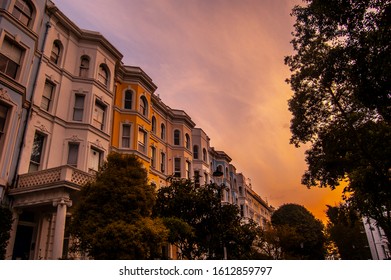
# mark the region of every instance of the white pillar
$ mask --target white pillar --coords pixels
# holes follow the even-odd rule
[[[54,238],[53,242],[52,259],[58,259],[62,257],[63,248],[63,244],[65,228],[66,217],[67,209],[67,205],[68,207],[72,206],[72,202],[73,201],[61,199],[63,200],[53,202],[53,206],[57,208],[57,212],[55,224]]]
[[[17,228],[19,220],[19,216],[22,212],[21,210],[17,209],[13,209],[12,214],[12,225],[10,233],[10,238],[7,246],[5,259],[11,260],[12,259],[14,246],[17,230]]]

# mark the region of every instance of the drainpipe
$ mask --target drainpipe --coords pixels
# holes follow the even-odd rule
[[[36,89],[38,77],[42,63],[43,58],[44,54],[44,49],[48,35],[49,29],[51,28],[50,19],[51,18],[49,15],[49,19],[46,25],[46,29],[43,40],[41,48],[41,56],[40,54],[37,70],[34,79],[33,87],[32,90],[30,100],[29,99],[30,104],[27,110],[26,118],[24,123],[22,135],[22,140],[20,144],[15,171],[12,181],[11,186],[14,186],[16,180],[18,175],[18,171],[20,164],[22,151],[25,144],[26,138],[26,132],[28,128],[29,123],[29,119],[31,116],[32,106],[34,96]]]

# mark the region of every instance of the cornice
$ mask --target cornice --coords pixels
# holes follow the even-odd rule
[[[142,85],[148,92],[152,94],[156,91],[157,87],[153,82],[151,78],[139,67],[135,66],[132,66],[120,65],[117,70],[117,78],[119,82],[124,83],[136,83]]]

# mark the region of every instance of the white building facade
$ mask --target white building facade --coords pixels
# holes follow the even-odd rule
[[[76,193],[84,183],[91,179],[110,150],[111,110],[113,100],[115,68],[123,56],[99,33],[82,30],[76,26],[52,4],[48,2],[42,19],[43,24],[47,28],[40,31],[43,44],[42,52],[36,52],[39,62],[36,71],[36,78],[31,88],[31,110],[25,132],[24,143],[17,170],[19,177],[8,193],[13,212],[13,224],[6,259],[58,259],[64,257],[63,250],[66,245],[65,227],[69,210],[72,205]]]

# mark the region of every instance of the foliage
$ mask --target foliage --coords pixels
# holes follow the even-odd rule
[[[157,202],[155,208],[155,214],[163,218],[166,227],[170,229],[169,241],[180,249],[181,258],[188,259],[223,259],[225,256],[230,259],[245,259],[256,258],[257,254],[253,247],[253,243],[259,231],[259,227],[252,222],[243,223],[237,206],[230,204],[221,204],[221,193],[225,187],[211,183],[204,186],[197,186],[190,180],[171,180],[169,186],[158,189]]]
[[[284,204],[273,213],[271,220],[272,224],[275,229],[278,240],[278,244],[283,254],[283,259],[314,259],[316,260],[325,258],[325,237],[323,231],[323,225],[321,221],[317,219],[303,206],[295,204]]]
[[[258,249],[260,254],[264,256],[263,258],[266,259],[279,260],[283,259],[283,254],[280,245],[277,230],[270,224],[261,230],[257,240],[256,241],[256,246]]]
[[[368,242],[364,230],[362,221],[356,211],[345,204],[342,204],[337,207],[328,206],[326,213],[329,220],[327,227],[327,231],[331,239],[335,244],[337,246],[340,257],[345,260],[354,260],[358,259],[365,260],[371,258]]]
[[[291,122],[291,142],[297,146],[307,143],[312,144],[306,152],[306,159],[308,169],[303,176],[302,182],[308,187],[318,186],[335,188],[342,181],[347,181],[348,185],[344,191],[349,194],[349,203],[359,210],[361,214],[375,219],[384,230],[389,240],[391,240],[391,188],[390,184],[391,166],[391,53],[390,49],[391,35],[391,2],[375,0],[306,0],[306,7],[296,6],[292,13],[296,18],[295,29],[292,42],[294,54],[285,58],[285,62],[290,68],[292,74],[288,82],[295,93],[289,101],[289,108],[293,115]]]
[[[80,192],[80,198],[73,213],[70,231],[77,241],[74,249],[85,252],[95,259],[151,259],[160,257],[161,246],[166,240],[168,233],[161,220],[151,218],[152,210],[156,197],[154,186],[148,184],[147,173],[142,164],[134,155],[122,155],[114,153],[108,156],[107,161],[98,173],[95,181],[84,186]]]
[[[12,224],[12,212],[8,209],[10,208],[0,205],[0,255],[0,259],[4,259],[5,257],[7,244],[10,237],[10,232]]]

